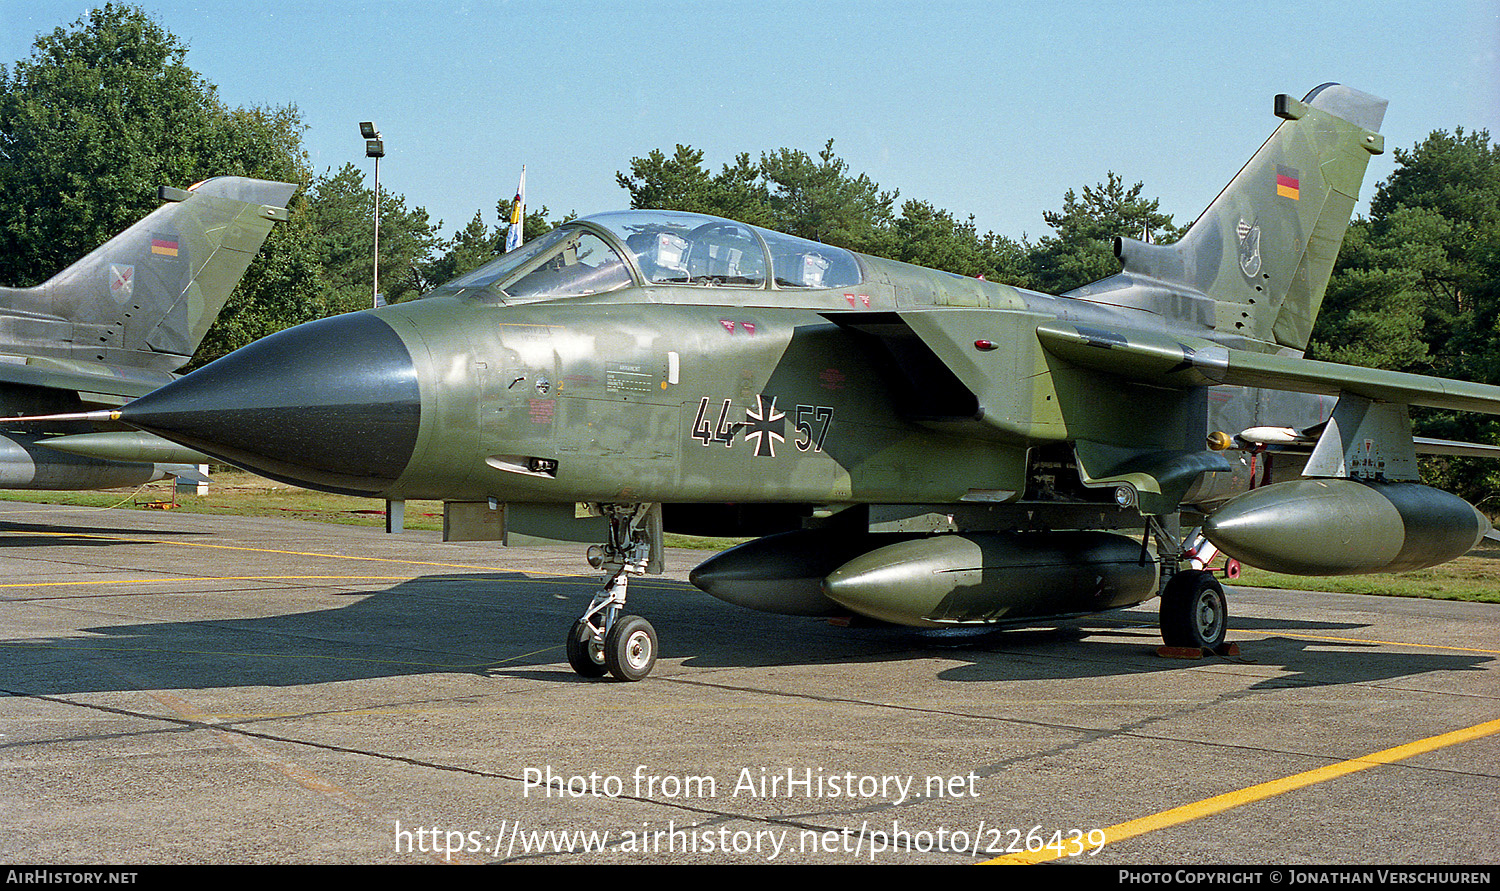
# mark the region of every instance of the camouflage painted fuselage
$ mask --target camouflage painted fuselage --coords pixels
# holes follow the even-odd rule
[[[1380,152],[1383,100],[1330,84],[1300,100],[1277,97],[1280,126],[1175,246],[1116,239],[1121,273],[1058,297],[872,257],[723,219],[655,211],[610,213],[572,222],[414,301],[314,322],[266,338],[125,407],[125,422],[276,478],[333,492],[446,501],[445,533],[484,538],[491,519],[561,539],[589,512],[662,503],[665,526],[682,528],[754,505],[789,509],[752,532],[786,531],[716,557],[693,575],[699,587],[744,605],[808,615],[836,608],[907,624],[988,623],[1113,608],[1155,595],[1158,569],[1141,541],[1107,531],[1149,525],[1167,564],[1189,558],[1171,528],[1179,511],[1222,512],[1221,539],[1268,562],[1319,550],[1321,571],[1354,572],[1449,559],[1489,527],[1473,508],[1409,488],[1416,466],[1406,404],[1500,413],[1500,389],[1301,359],[1370,155]],[[1318,527],[1320,517],[1345,510],[1363,517],[1378,546]],[[1233,435],[1269,426],[1308,446],[1273,454]],[[1312,513],[1302,507],[1307,488],[1288,481],[1307,462],[1329,478]]]
[[[524,306],[478,305],[460,298],[439,297],[375,311],[399,336],[414,364],[422,412],[409,464],[378,495],[395,498],[526,501],[802,502],[806,503],[1011,501],[1025,492],[1029,447],[1081,439],[1148,450],[1200,450],[1208,428],[1208,390],[1164,400],[1159,388],[1069,369],[1042,349],[1034,333],[1038,324],[1061,319],[1118,326],[1128,312],[959,278],[942,291],[900,265],[860,258],[874,274],[858,291],[794,295],[796,306],[704,304],[701,290],[656,287]],[[934,311],[933,304],[957,296],[969,303]],[[948,368],[982,384],[972,393]],[[901,309],[918,306],[925,310],[903,319]]]

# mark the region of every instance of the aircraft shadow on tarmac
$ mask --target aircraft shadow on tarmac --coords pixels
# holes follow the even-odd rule
[[[596,582],[589,578],[535,578],[516,573],[424,576],[373,592],[327,591],[328,608],[257,617],[201,619],[95,626],[61,637],[0,640],[0,687],[13,694],[38,695],[147,689],[200,689],[317,684],[370,678],[455,673],[585,684],[566,665],[560,642],[593,593]],[[938,659],[965,664],[935,669],[939,681],[974,682],[1125,676],[1185,670],[1206,663],[1158,658],[1154,652],[1160,640],[1148,613],[1119,613],[1051,627],[923,631],[892,626],[840,628],[821,620],[756,613],[721,604],[684,583],[652,580],[633,586],[631,611],[649,616],[662,636],[663,659],[681,658],[688,670]],[[1474,671],[1491,658],[1477,654],[1372,652],[1374,645],[1276,637],[1248,642],[1241,660],[1289,672],[1265,683],[1269,687],[1367,682],[1437,671]],[[275,605],[275,593],[260,592],[258,605]],[[191,608],[185,596],[164,594]]]
[[[93,546],[111,546],[125,544],[141,545],[143,537],[167,537],[202,536],[210,533],[180,530],[151,530],[115,528],[100,526],[71,526],[44,522],[32,523],[20,522],[0,519],[0,548],[21,547],[82,545]]]

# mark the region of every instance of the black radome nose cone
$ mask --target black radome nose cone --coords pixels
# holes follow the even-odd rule
[[[123,407],[121,418],[127,423],[263,475],[304,487],[343,494],[376,495],[387,489],[405,469],[413,453],[420,417],[420,396],[415,365],[404,343],[388,324],[365,311],[314,321],[265,337]]]

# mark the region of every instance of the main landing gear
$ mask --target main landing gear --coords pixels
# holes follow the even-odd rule
[[[625,505],[605,504],[599,506],[609,525],[608,542],[602,546],[590,546],[587,559],[591,565],[605,571],[604,583],[581,618],[573,624],[567,636],[566,651],[569,664],[578,675],[593,679],[609,674],[622,681],[636,681],[648,676],[659,654],[656,631],[647,620],[638,616],[624,615],[629,576],[645,574],[652,561],[654,547],[659,547],[659,512],[653,516],[653,505]]]
[[[1213,557],[1212,548],[1196,530],[1189,538],[1189,544],[1185,547],[1173,537],[1159,521],[1152,517],[1148,524],[1158,539],[1158,553],[1178,555],[1165,562],[1168,568],[1185,559],[1191,568],[1179,570],[1169,576],[1161,593],[1159,620],[1163,641],[1166,647],[1219,651],[1224,647],[1229,621],[1226,595],[1214,573],[1203,567]],[[1238,577],[1238,564],[1234,563],[1230,577]]]

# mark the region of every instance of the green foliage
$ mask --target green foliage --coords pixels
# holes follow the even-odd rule
[[[1500,186],[1500,146],[1491,144],[1489,133],[1483,130],[1466,133],[1461,126],[1451,134],[1442,130],[1433,131],[1426,139],[1409,150],[1395,148],[1394,155],[1398,168],[1391,178],[1380,184],[1371,202],[1371,219],[1387,218],[1398,206],[1429,208],[1453,219],[1471,221],[1478,226],[1494,222],[1500,211],[1493,199]]]
[[[1083,188],[1081,197],[1071,189],[1065,194],[1062,212],[1044,212],[1043,218],[1056,232],[1044,237],[1028,251],[1032,278],[1039,290],[1049,293],[1062,293],[1117,273],[1121,266],[1113,254],[1113,239],[1120,234],[1141,239],[1147,232],[1155,243],[1169,243],[1177,240],[1185,230],[1173,225],[1171,215],[1160,212],[1158,200],[1142,198],[1143,183],[1139,182],[1126,189],[1119,174],[1109,171],[1105,182]]]
[[[724,217],[867,253],[958,273],[1021,284],[1026,281],[1026,268],[1020,244],[992,233],[979,236],[971,218],[965,223],[923,201],[906,201],[899,217],[892,214],[897,193],[884,191],[865,174],[851,175],[846,162],[835,156],[831,139],[815,159],[802,151],[784,148],[763,155],[758,165],[743,153],[713,175],[704,164],[704,152],[679,144],[671,157],[657,149],[630,162],[630,173],[617,173],[617,182],[631,194],[631,207],[697,212]]]
[[[1371,245],[1371,226],[1367,220],[1355,220],[1350,226],[1324,300],[1309,352],[1322,360],[1415,372],[1430,370],[1430,356],[1423,335],[1425,303],[1416,272],[1401,265],[1399,256],[1392,259],[1389,250]]]
[[[491,228],[486,225],[480,212],[460,231],[437,246],[427,260],[416,265],[414,272],[415,294],[424,293],[497,257],[504,252],[514,203],[513,199],[502,199],[497,202],[496,210],[500,223]],[[528,241],[546,234],[566,220],[554,221],[547,220],[548,208],[544,205],[538,210],[528,210],[523,221],[524,240]]]
[[[718,175],[711,175],[703,164],[704,152],[679,144],[670,158],[659,150],[652,150],[646,157],[631,159],[631,174],[617,173],[617,182],[631,194],[631,208],[685,211],[726,217],[754,225],[771,226],[775,223],[769,205],[769,191],[761,179],[760,168],[751,161],[748,154],[737,155],[733,166],[726,164]]]
[[[310,185],[306,207],[317,253],[328,289],[324,298],[328,315],[371,307],[374,266],[374,190],[365,186],[363,171],[351,161],[335,172],[325,173]],[[436,228],[424,208],[407,209],[405,198],[382,190],[380,205],[380,289],[390,304],[420,292],[420,277],[416,269],[439,244]]]
[[[1500,150],[1485,131],[1467,133],[1460,127],[1453,132],[1435,131],[1410,150],[1396,149],[1397,170],[1375,190],[1369,220],[1355,220],[1343,245],[1309,352],[1318,358],[1500,384]],[[1500,484],[1500,468],[1483,459],[1424,459],[1424,479],[1494,512]],[[1500,444],[1500,424],[1488,416],[1463,413],[1414,411],[1414,426],[1419,435]]]
[[[1029,281],[1028,263],[1023,248],[1019,243],[991,232],[979,237],[972,216],[960,223],[953,215],[926,202],[908,200],[902,205],[901,214],[894,221],[894,242],[893,259],[964,275],[1026,286]]]
[[[805,238],[868,253],[885,254],[890,252],[889,234],[894,224],[892,208],[898,193],[882,191],[866,174],[848,175],[846,162],[833,155],[831,138],[815,161],[803,151],[783,148],[761,158],[760,173],[770,187],[769,202],[775,229]]]
[[[301,138],[304,127],[296,109],[228,109],[218,98],[216,89],[185,64],[185,45],[136,6],[108,4],[35,41],[31,55],[9,68],[0,65],[0,281],[22,287],[40,282],[155,208],[158,185],[184,186],[215,175],[247,175],[300,183],[307,175]]]
[[[630,173],[617,173],[617,182],[631,194],[631,207],[691,211],[726,217],[879,256],[948,271],[1057,293],[1113,274],[1120,269],[1111,249],[1114,236],[1151,232],[1157,242],[1175,241],[1183,230],[1161,211],[1157,200],[1142,198],[1142,183],[1126,189],[1119,175],[1109,172],[1107,182],[1065,195],[1063,211],[1043,214],[1057,232],[1030,246],[990,232],[980,236],[971,217],[965,222],[925,201],[907,200],[895,214],[896,192],[883,190],[865,174],[851,174],[846,162],[836,156],[830,139],[816,157],[786,147],[763,155],[757,165],[744,153],[713,175],[705,165],[703,151],[679,144],[670,157],[658,149],[630,161]]]
[[[476,211],[474,217],[465,227],[443,243],[443,254],[418,265],[417,272],[423,292],[439,285],[479,266],[498,255],[503,250],[505,239],[504,229],[497,227],[492,229],[484,223],[481,212]]]
[[[1461,128],[1452,133],[1437,130],[1410,151],[1396,149],[1397,170],[1379,186],[1371,203],[1371,219],[1355,221],[1341,253],[1314,337],[1314,354],[1385,368],[1430,372],[1491,382],[1500,381],[1500,344],[1496,337],[1497,292],[1500,288],[1500,148],[1491,145],[1487,131],[1467,134]],[[1396,317],[1384,325],[1386,336],[1360,345],[1371,316],[1383,313]],[[1369,284],[1379,284],[1372,295]]]

